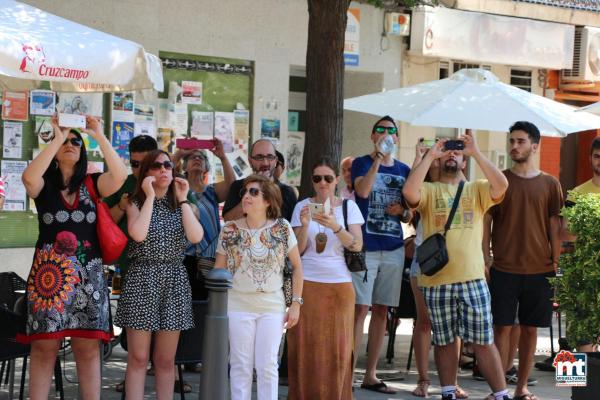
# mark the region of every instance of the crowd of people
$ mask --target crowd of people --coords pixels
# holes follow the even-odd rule
[[[232,400],[250,400],[254,369],[259,400],[277,400],[280,373],[288,376],[290,399],[353,399],[356,360],[362,348],[364,323],[370,310],[366,371],[360,387],[389,395],[397,392],[375,375],[385,336],[389,307],[399,307],[405,259],[411,259],[410,282],[416,303],[415,356],[419,378],[413,396],[428,397],[430,382],[428,368],[431,339],[444,400],[468,398],[468,394],[456,383],[463,347],[473,351],[476,370],[491,387],[490,400],[537,399],[527,388],[536,382],[529,375],[536,346],[537,328],[550,325],[553,293],[547,278],[556,275],[562,239],[569,236],[559,213],[564,204],[560,182],[535,167],[534,158],[540,144],[540,132],[531,122],[517,122],[508,130],[512,167],[502,172],[480,152],[475,136],[469,130],[457,140],[441,139],[430,147],[418,140],[412,168],[394,157],[400,133],[392,117],[378,119],[371,130],[372,151],[364,156],[343,158],[340,166],[324,157],[310,167],[314,195],[298,201],[297,190],[279,180],[286,162],[269,139],[256,140],[249,148],[250,176],[237,180],[220,141],[215,139],[212,153],[222,162],[224,181],[208,185],[209,160],[204,150],[181,150],[172,155],[158,149],[152,136],[135,136],[129,148],[131,175],[104,135],[100,119],[88,117],[85,132],[98,142],[107,166],[105,173],[87,174],[86,146],[78,130],[60,127],[53,117],[54,138],[25,169],[22,180],[38,211],[40,231],[27,288],[27,326],[17,339],[32,346],[28,397],[34,400],[47,399],[61,339],[70,337],[79,376],[81,398],[100,399],[100,358],[98,342],[111,340],[108,291],[97,232],[98,212],[94,198],[96,192],[110,208],[110,215],[128,237],[129,244],[117,262],[124,280],[114,323],[126,330],[128,356],[125,380],[119,385],[129,399],[143,399],[148,363],[152,361],[158,399],[172,399],[175,385],[174,361],[180,332],[193,327],[192,300],[205,300],[204,275],[213,268],[227,268],[233,275],[233,287],[228,294],[230,388]],[[449,261],[438,271],[430,274],[419,261],[419,245],[437,233],[444,233]],[[593,143],[590,157],[595,177],[575,190],[600,193],[600,142],[598,138]],[[344,252],[364,252],[366,271],[350,272]],[[479,166],[486,179],[468,180],[464,172],[469,158]],[[285,269],[292,269],[291,302],[287,305],[283,288]],[[416,255],[408,249],[405,232],[410,224],[416,229]],[[582,349],[592,350],[591,338],[580,338]],[[278,358],[284,329],[286,333],[283,359]],[[507,382],[517,383],[512,397],[508,392]],[[513,365],[518,346],[518,371]]]

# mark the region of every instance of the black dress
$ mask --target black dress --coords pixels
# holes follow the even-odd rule
[[[27,282],[27,309],[28,313],[26,333],[18,336],[18,340],[25,343],[38,339],[58,339],[66,337],[76,337],[109,340],[111,336],[109,317],[109,300],[100,249],[96,232],[96,207],[83,182],[79,187],[73,204],[69,205],[58,188],[47,181],[35,201],[38,214],[39,234],[31,270]],[[92,180],[97,189],[97,181],[100,174],[91,174]]]

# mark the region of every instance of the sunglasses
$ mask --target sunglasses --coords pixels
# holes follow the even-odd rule
[[[202,155],[194,154],[196,155],[191,155],[186,158],[186,161],[192,160],[199,161],[203,161],[205,160],[203,156]]]
[[[265,160],[265,159],[270,162],[276,160],[277,158],[277,156],[272,154],[262,155],[264,154],[259,154],[251,157],[253,160],[261,162]]]
[[[258,197],[259,194],[263,192],[257,188],[252,187],[250,188],[244,188],[240,190],[240,198],[242,198],[244,197],[246,193],[248,193],[253,197]]]
[[[397,134],[398,130],[396,127],[390,127],[378,126],[373,130],[377,133],[380,134],[384,134],[387,129],[388,134],[392,135],[393,134]]]
[[[134,160],[130,160],[130,164],[132,168],[139,168],[141,164],[141,161]]]
[[[158,161],[151,163],[150,168],[152,170],[160,170],[162,166],[163,168],[164,166],[165,170],[172,170],[174,166],[174,165],[171,161],[157,162]]]
[[[335,178],[334,176],[330,175],[313,175],[312,178],[313,183],[317,184],[321,182],[324,178],[325,182],[330,183],[334,182]]]
[[[67,138],[63,143],[63,145],[65,145],[70,142],[72,146],[79,147],[81,147],[83,142],[81,139],[77,138]]]

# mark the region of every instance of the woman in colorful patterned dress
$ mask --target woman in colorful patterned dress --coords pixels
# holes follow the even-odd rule
[[[116,325],[126,328],[128,345],[128,357],[125,389],[127,398],[134,400],[143,399],[147,363],[149,359],[152,333],[154,337],[153,359],[155,372],[156,397],[160,400],[173,399],[174,377],[173,367],[180,331],[192,328],[193,322],[191,290],[186,270],[183,264],[184,254],[188,242],[197,243],[202,240],[203,230],[187,198],[189,185],[185,179],[173,177],[173,165],[168,154],[160,149],[148,153],[141,164],[136,189],[127,208],[128,232],[132,240],[128,249],[130,261],[127,278],[117,307]]]
[[[289,223],[280,217],[281,194],[277,185],[266,177],[259,175],[252,175],[245,179],[240,196],[245,217],[228,223],[223,228],[218,242],[215,268],[227,268],[233,275],[233,287],[228,296],[229,337],[230,343],[230,384],[232,400],[250,400],[253,374],[256,368],[258,400],[276,400],[278,396],[278,382],[277,359],[283,328],[291,329],[298,321],[302,300],[302,267],[295,236]],[[287,255],[293,267],[293,298],[291,306],[286,310],[283,289],[283,272]]]
[[[61,340],[70,336],[77,367],[81,397],[86,400],[100,398],[100,357],[98,340],[108,341],[111,336],[108,307],[109,302],[100,249],[96,232],[96,208],[85,183],[93,184],[97,193],[102,197],[112,194],[121,186],[127,175],[126,168],[102,132],[102,125],[99,119],[87,116],[85,132],[99,144],[108,167],[108,173],[88,175],[86,149],[79,131],[59,127],[56,117],[52,118],[54,137],[24,171],[22,179],[29,196],[35,200],[39,222],[39,234],[31,271],[27,283],[27,302],[28,318],[25,334],[17,336],[19,341],[31,344],[31,362],[29,388],[30,399],[35,400],[48,398],[55,361]]]

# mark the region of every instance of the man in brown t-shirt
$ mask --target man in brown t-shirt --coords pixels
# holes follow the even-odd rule
[[[514,163],[513,168],[503,171],[510,183],[503,202],[490,210],[485,221],[486,229],[491,224],[491,239],[493,260],[490,255],[489,244],[484,242],[484,255],[488,255],[487,268],[491,265],[489,286],[492,299],[492,312],[495,330],[495,343],[500,353],[505,371],[512,366],[509,346],[511,330],[518,312],[518,321],[521,327],[519,342],[519,367],[514,398],[530,393],[527,388],[530,370],[535,353],[538,327],[547,327],[551,324],[553,290],[547,278],[554,276],[560,253],[560,211],[563,205],[563,197],[560,184],[557,179],[537,169],[533,157],[539,147],[540,133],[537,127],[530,122],[518,121],[510,129],[510,155]]]

